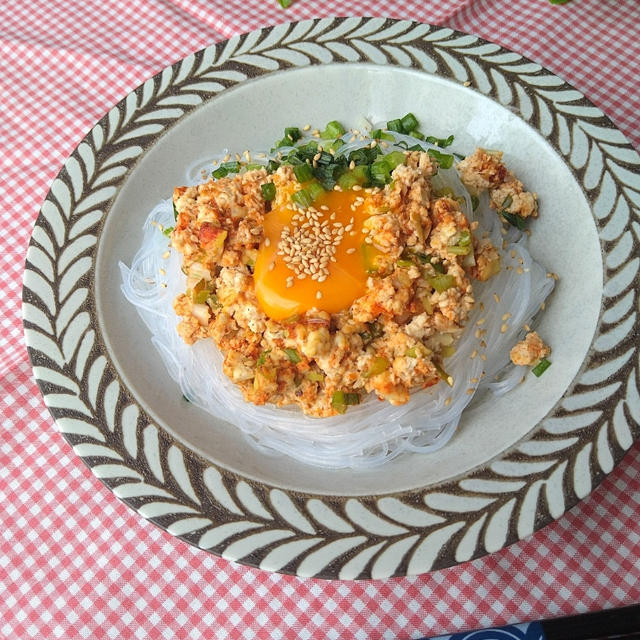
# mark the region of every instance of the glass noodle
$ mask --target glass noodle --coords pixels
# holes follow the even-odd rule
[[[409,403],[398,407],[379,401],[373,393],[364,397],[359,405],[350,407],[344,415],[326,418],[313,418],[292,407],[258,406],[245,402],[239,389],[222,371],[223,357],[212,340],[201,340],[191,346],[186,345],[175,330],[179,321],[172,308],[173,299],[186,289],[186,278],[181,270],[182,256],[172,249],[167,259],[168,239],[160,230],[174,224],[171,199],[156,204],[145,222],[143,242],[130,267],[120,263],[123,293],[135,307],[151,332],[151,341],[162,357],[171,378],[176,381],[180,389],[167,389],[181,403],[180,394],[218,419],[223,420],[242,430],[254,445],[271,454],[283,453],[304,463],[329,468],[358,468],[378,465],[404,452],[433,452],[445,445],[453,434],[466,407],[485,393],[504,394],[520,382],[527,369],[509,364],[509,350],[524,334],[523,325],[529,324],[553,288],[554,280],[548,277],[544,268],[533,260],[527,248],[527,235],[511,226],[503,236],[501,219],[489,206],[485,194],[474,212],[469,194],[461,182],[455,169],[440,169],[435,179],[438,188],[448,187],[465,199],[464,209],[469,221],[478,220],[478,238],[485,232],[502,255],[502,270],[486,283],[473,282],[476,303],[452,357],[446,359],[445,368],[454,380],[452,388],[442,381],[430,388],[414,392]],[[184,184],[198,184],[210,174],[213,158],[190,166]],[[390,143],[389,150],[420,144],[425,149],[434,148],[444,153],[450,151],[402,134],[389,132],[402,147]],[[351,141],[352,134],[343,135],[344,144],[336,153],[344,154],[370,143],[370,139]],[[266,164],[268,158],[254,153],[251,162]],[[485,333],[477,336],[479,325]],[[285,153],[290,149],[284,147],[278,150]]]

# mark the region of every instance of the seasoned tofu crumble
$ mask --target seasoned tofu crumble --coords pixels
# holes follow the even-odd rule
[[[414,390],[452,382],[445,368],[474,305],[473,280],[486,281],[500,271],[500,253],[487,238],[478,237],[462,209],[463,199],[433,188],[439,161],[424,151],[406,151],[385,186],[336,188],[306,202],[299,194],[302,182],[292,166],[283,164],[273,172],[257,169],[217,178],[196,186],[176,188],[172,197],[176,219],[170,245],[182,255],[182,269],[187,278],[186,290],[174,300],[174,310],[181,319],[177,331],[187,344],[211,338],[224,356],[223,371],[240,389],[246,401],[256,404],[297,405],[307,416],[324,417],[340,414],[370,393],[394,405],[406,404]],[[502,153],[479,149],[456,165],[462,182],[475,195],[487,191],[490,204],[499,213],[525,218],[537,216],[537,200],[502,162]],[[530,364],[549,352],[535,332],[510,352],[514,364]]]

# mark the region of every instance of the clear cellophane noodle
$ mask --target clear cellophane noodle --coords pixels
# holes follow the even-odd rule
[[[501,219],[489,207],[486,195],[481,197],[479,206],[473,211],[470,198],[454,169],[440,169],[435,179],[438,188],[446,186],[466,199],[465,213],[470,221],[478,220],[477,235],[488,234],[493,244],[501,253],[502,270],[487,282],[473,282],[475,304],[453,356],[445,360],[446,371],[453,379],[453,387],[441,382],[431,388],[414,392],[409,403],[394,407],[370,394],[343,415],[326,418],[307,417],[297,408],[254,405],[245,401],[239,389],[222,371],[222,355],[212,340],[201,340],[191,346],[185,344],[176,331],[179,320],[171,307],[175,297],[186,290],[186,278],[181,270],[182,256],[168,247],[169,239],[158,229],[172,226],[174,222],[171,200],[159,203],[150,213],[145,223],[143,242],[130,267],[120,263],[123,293],[135,307],[151,332],[151,341],[160,354],[172,379],[177,382],[183,395],[195,405],[242,430],[255,446],[270,454],[283,453],[307,464],[330,468],[360,468],[378,465],[404,452],[433,452],[445,445],[455,432],[464,410],[474,399],[488,391],[496,395],[503,395],[521,381],[527,368],[510,365],[509,350],[524,334],[524,325],[529,325],[554,286],[554,281],[529,253],[527,235],[510,226],[505,236]],[[211,165],[210,161],[195,164],[187,170],[185,184],[196,184],[208,175],[202,168]],[[344,154],[368,142],[359,141],[345,144],[339,151]],[[416,144],[418,140],[395,133],[396,140]],[[175,389],[176,402],[181,401],[180,392]],[[433,146],[423,142],[424,149]]]

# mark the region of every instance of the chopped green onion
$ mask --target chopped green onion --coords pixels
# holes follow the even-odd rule
[[[399,133],[403,133],[402,119],[395,119],[387,122],[387,129],[391,131],[394,131]]]
[[[391,134],[387,133],[380,129],[376,129],[371,132],[371,138],[378,140],[394,141],[394,137]]]
[[[263,197],[265,201],[271,201],[275,198],[276,194],[276,187],[273,182],[269,182],[261,185],[261,190]]]
[[[376,185],[383,185],[389,183],[391,179],[390,172],[391,174],[391,166],[383,159],[373,163],[370,168],[371,178],[372,183]]]
[[[441,353],[442,357],[447,358],[452,356],[455,354],[456,350],[455,346],[451,345],[446,345],[448,346],[443,346],[441,349]]]
[[[302,359],[297,350],[292,348],[284,348],[283,350],[287,356],[290,362],[294,364],[300,363]]]
[[[401,258],[399,259],[398,259],[396,264],[400,267],[403,268],[409,268],[414,265],[413,261],[411,260]]]
[[[466,246],[458,245],[453,245],[446,248],[449,254],[456,255],[468,255],[471,251],[471,246],[467,245]]]
[[[472,208],[474,212],[478,207],[479,205],[479,199],[477,196],[473,195],[471,195],[471,198]]]
[[[359,395],[356,393],[350,393],[339,390],[333,393],[331,404],[335,411],[342,414],[345,413],[349,405],[357,405],[360,401]]]
[[[260,353],[255,366],[260,367],[264,365],[268,356],[272,349],[268,349]]]
[[[273,173],[279,168],[280,164],[280,163],[274,160],[269,160],[269,161],[266,166],[266,169],[268,173]]]
[[[345,133],[345,130],[341,123],[335,120],[329,122],[326,126],[325,130],[320,134],[323,139],[337,138]]]
[[[359,184],[358,180],[353,172],[346,172],[340,176],[337,182],[341,189],[345,190],[349,190],[354,186]]]
[[[178,212],[175,205],[175,202],[172,202],[174,218],[174,220],[177,220],[178,214]]]
[[[309,181],[313,176],[313,171],[311,165],[304,163],[306,164],[295,165],[293,169],[296,179],[301,183]]]
[[[471,235],[470,231],[465,229],[460,234],[460,238],[458,244],[462,246],[466,246],[470,244],[471,242]]]
[[[454,276],[447,274],[438,274],[434,276],[427,279],[428,283],[438,292],[441,293],[447,290],[455,285],[455,280]]]
[[[352,162],[356,165],[368,165],[372,163],[382,151],[377,144],[374,148],[368,147],[364,147],[356,149],[349,154],[348,161]]]
[[[223,306],[219,301],[219,300],[216,294],[211,294],[206,301],[207,305],[209,306],[211,310],[215,312]]]
[[[505,211],[500,211],[499,215],[503,217],[506,222],[522,231],[526,228],[525,220],[519,216]]]
[[[336,151],[341,147],[345,145],[345,143],[342,139],[338,138],[329,144],[324,147],[325,148],[330,151]]]
[[[551,362],[545,358],[542,358],[538,363],[532,370],[532,372],[536,377],[540,377],[551,365]]]
[[[290,140],[291,142],[295,142],[301,138],[301,133],[298,127],[287,127],[284,131],[284,138]]]
[[[326,191],[320,184],[316,182],[311,182],[306,188],[311,198],[312,202],[314,201],[321,195]]]
[[[385,333],[381,326],[376,322],[372,322],[367,324],[368,330],[359,334],[363,342],[363,346],[367,346],[375,339],[382,336]]]
[[[438,375],[438,377],[444,381],[451,387],[453,386],[453,379],[438,363],[434,363],[434,366]]]
[[[407,134],[417,129],[419,125],[417,118],[411,113],[407,113],[401,120],[402,131]]]
[[[196,304],[205,304],[211,293],[205,289],[200,291],[192,293],[193,302]]]
[[[393,151],[388,154],[384,156],[384,160],[390,168],[392,170],[398,166],[405,163],[406,159],[406,155],[401,151]]]
[[[230,173],[235,173],[239,172],[241,167],[239,162],[235,161],[230,162],[222,163],[217,169],[212,172],[212,177],[217,179],[225,177]]]
[[[263,165],[259,163],[249,163],[244,166],[245,171],[259,170],[264,168],[264,165]]]
[[[374,357],[370,367],[367,371],[363,373],[363,377],[366,379],[373,377],[382,373],[389,368],[390,364],[389,360],[387,358],[379,356]]]
[[[454,158],[452,155],[440,153],[440,152],[434,149],[428,149],[427,152],[431,156],[438,161],[440,167],[444,169],[448,169],[452,167]]]
[[[417,358],[417,354],[416,347],[414,346],[408,349],[407,349],[405,353],[405,357]]]
[[[363,185],[367,184],[370,180],[370,167],[367,165],[359,165],[355,166],[352,172],[358,181],[359,184]]]
[[[409,131],[408,135],[414,138],[421,140],[425,140],[425,135],[419,131],[418,130],[414,130],[410,132]]]
[[[174,228],[175,227],[167,227],[163,229],[163,234],[167,236],[170,236]]]
[[[511,205],[513,203],[513,199],[511,195],[507,195],[503,201],[501,205],[501,209],[503,210],[507,210]]]
[[[432,144],[442,147],[448,147],[453,143],[454,139],[454,134],[445,139],[432,136],[427,136],[426,141]]]
[[[291,199],[294,203],[303,208],[308,208],[312,203],[312,199],[307,189],[302,189],[292,194]]]
[[[561,5],[566,4],[572,0],[549,0],[550,4],[555,5]]]
[[[291,5],[292,0],[278,0],[278,2],[281,7],[282,8],[286,9],[287,8]]]
[[[323,383],[325,378],[324,375],[318,372],[313,371],[309,371],[306,376],[310,381],[314,382],[318,382]]]

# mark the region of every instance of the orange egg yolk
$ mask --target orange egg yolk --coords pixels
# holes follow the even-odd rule
[[[255,291],[262,310],[273,320],[284,320],[305,312],[313,308],[333,313],[349,307],[354,300],[364,294],[373,255],[377,253],[372,244],[366,244],[362,226],[371,213],[366,192],[353,190],[335,191],[322,193],[310,208],[303,210],[289,203],[273,208],[264,218],[264,239],[259,249],[254,268]]]

